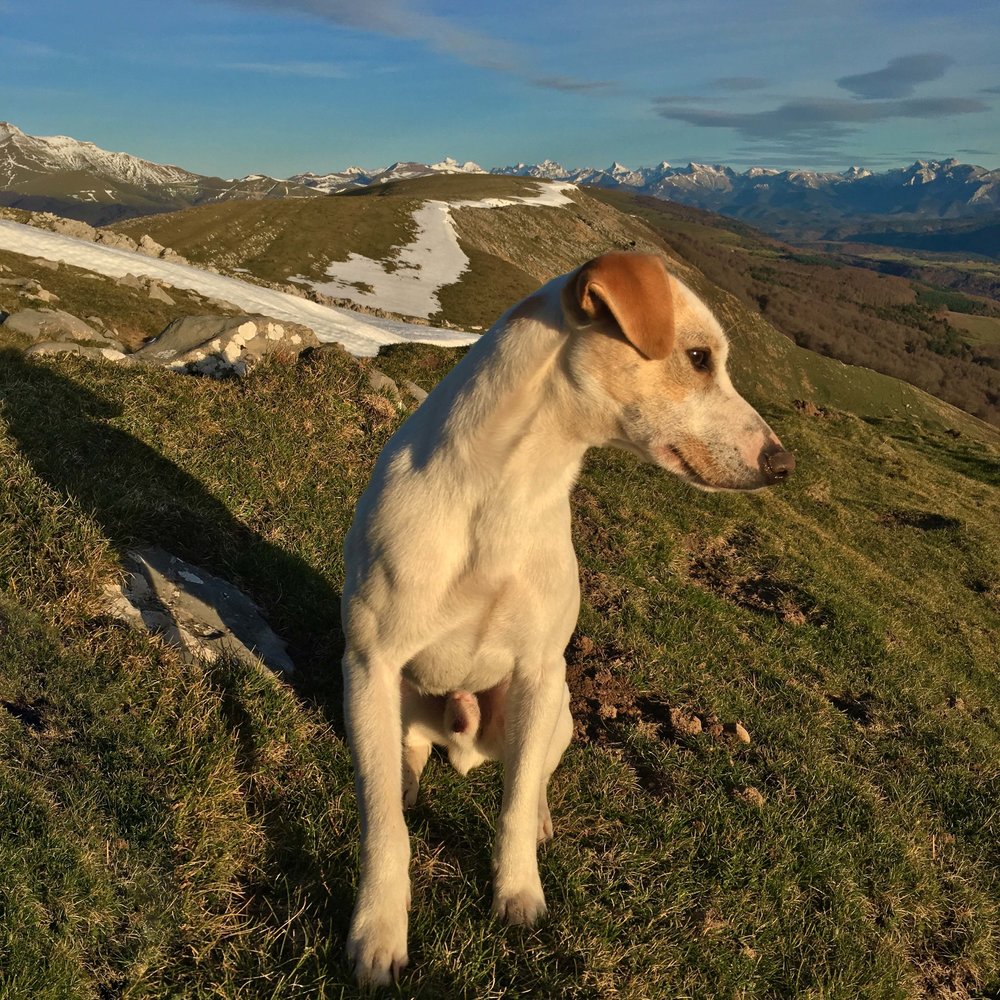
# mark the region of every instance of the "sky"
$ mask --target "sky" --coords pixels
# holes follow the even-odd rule
[[[28,0],[0,0],[0,117],[35,135],[63,134],[205,174],[234,177],[257,171],[278,177],[411,160],[430,163],[449,156],[490,167],[549,158],[570,166],[720,163],[728,165],[842,170],[854,164],[878,170],[944,157],[1000,168],[1000,2],[996,0],[578,0]]]

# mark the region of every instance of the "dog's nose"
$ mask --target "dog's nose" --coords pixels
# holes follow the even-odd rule
[[[787,479],[796,466],[794,455],[782,449],[780,445],[775,444],[764,450],[761,454],[761,468],[769,486]]]

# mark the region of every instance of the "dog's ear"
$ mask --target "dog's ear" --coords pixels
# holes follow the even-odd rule
[[[669,275],[661,259],[656,255],[627,253],[609,253],[590,261],[579,270],[574,285],[575,304],[587,319],[597,319],[609,312],[629,342],[647,358],[654,360],[668,357],[674,342],[674,315]]]

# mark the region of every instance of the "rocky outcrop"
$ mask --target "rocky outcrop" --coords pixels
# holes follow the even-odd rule
[[[232,656],[255,665],[262,664],[279,674],[290,674],[295,669],[283,641],[271,629],[254,603],[233,585],[157,547],[128,551],[123,558],[123,579],[105,586],[105,604],[110,613],[162,637],[165,642],[179,648],[191,659],[212,662],[222,656]]]
[[[181,263],[187,263],[186,259],[171,248],[165,247],[154,240],[147,233],[137,242],[129,236],[107,229],[93,227],[84,222],[59,216],[49,212],[36,213],[30,220],[30,224],[62,234],[108,246],[125,249],[151,257]]]
[[[128,355],[117,349],[63,341],[42,341],[31,346],[25,351],[25,355],[40,356],[49,356],[61,354],[72,354],[97,360],[103,360],[121,363],[128,361]]]
[[[100,333],[82,320],[65,311],[56,309],[25,309],[10,314],[3,323],[3,330],[21,334],[35,341],[54,341],[89,342],[118,351],[122,350],[120,344]]]
[[[261,315],[238,315],[230,317],[208,316],[190,316],[175,320],[154,340],[131,356],[138,362],[163,366],[173,370],[216,377],[245,374],[259,359],[276,352],[298,356],[305,349],[319,345],[314,333],[306,327],[277,321]]]

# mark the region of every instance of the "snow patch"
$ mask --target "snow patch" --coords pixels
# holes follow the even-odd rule
[[[98,244],[0,219],[0,248],[33,257],[55,260],[114,278],[139,273],[168,285],[195,291],[201,295],[226,301],[247,312],[263,314],[276,320],[305,325],[312,329],[320,341],[339,343],[356,356],[375,356],[382,345],[408,341],[450,346],[468,345],[479,338],[462,331],[451,331],[397,321],[360,316],[347,310],[335,309],[284,292],[252,285],[237,279],[205,271],[190,265],[146,257],[124,249]]]

